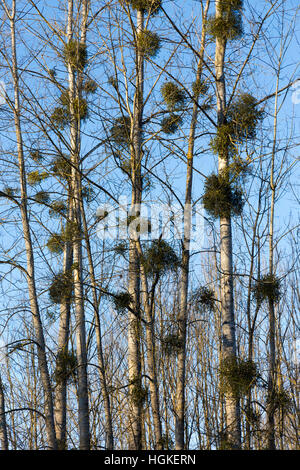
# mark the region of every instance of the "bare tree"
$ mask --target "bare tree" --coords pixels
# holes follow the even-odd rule
[[[11,12],[5,2],[2,2],[2,7],[10,24],[11,42],[11,51],[12,55],[10,68],[13,80],[14,94],[14,102],[12,103],[14,118],[17,147],[18,164],[19,170],[21,199],[19,204],[21,215],[27,259],[27,267],[26,271],[27,275],[28,290],[32,314],[39,365],[44,392],[46,416],[45,414],[48,444],[51,449],[56,449],[57,446],[54,423],[53,400],[50,380],[47,362],[46,351],[43,328],[39,311],[35,280],[34,257],[27,208],[27,199],[26,176],[24,161],[23,141],[21,123],[21,116],[19,80],[19,73],[17,60],[16,41],[15,29],[16,27],[16,1],[13,0]]]

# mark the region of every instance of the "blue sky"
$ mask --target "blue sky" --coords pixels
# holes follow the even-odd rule
[[[242,78],[239,90],[253,93],[259,100],[275,91],[276,83],[276,57],[285,34],[289,33],[286,43],[287,48],[284,58],[279,88],[286,86],[291,80],[300,76],[298,67],[299,35],[299,22],[292,27],[297,1],[289,0],[285,3],[286,10],[283,34],[280,30],[281,20],[281,10],[265,24],[264,32],[266,39],[262,36],[253,51],[252,58]],[[282,106],[278,123],[278,145],[284,147],[289,138],[291,146],[286,164],[286,170],[292,165],[293,170],[290,181],[286,179],[286,188],[276,206],[276,226],[277,234],[284,232],[289,224],[296,225],[299,221],[299,209],[293,191],[297,194],[299,172],[294,162],[299,158],[299,137],[300,133],[299,118],[300,104],[293,103],[293,91],[282,94],[279,100]],[[162,179],[168,181],[180,199],[183,200],[185,185],[185,170],[186,134],[177,134],[168,148],[157,143],[149,145],[149,168],[160,159],[169,153],[166,159],[153,170]],[[98,94],[92,100],[91,105],[95,113],[83,127],[85,135],[82,142],[83,153],[87,151],[103,138],[105,126],[97,115],[97,107],[100,106],[105,118],[110,118],[120,112],[113,109],[109,95],[112,91],[106,82],[111,68],[109,61],[102,60],[99,54],[98,66],[90,70],[90,74],[99,84]],[[230,84],[251,46],[250,32],[257,27],[257,23],[270,6],[270,1],[245,2],[245,37],[228,45],[227,56],[230,64],[227,70],[229,82],[228,93],[230,93]],[[100,148],[88,161],[89,166],[103,160],[103,164],[93,174],[94,180],[100,184],[104,183],[105,189],[129,195],[130,187],[124,181],[124,175],[115,169],[112,159],[105,149]],[[167,2],[163,6],[181,28],[192,28],[193,32],[190,36],[194,46],[198,46],[201,23],[199,1]],[[216,169],[216,159],[209,147],[210,136],[197,138],[193,197],[196,202],[202,196],[204,176],[209,174]],[[151,29],[160,31],[163,39],[162,49],[154,61],[158,64],[146,66],[147,75],[146,90],[151,87],[174,45],[173,41],[178,41],[179,36],[169,30],[168,24],[163,17],[158,16],[151,20]],[[194,78],[190,63],[195,63],[195,59],[187,48],[182,47],[180,57],[173,60],[168,71],[189,90]],[[20,23],[21,30],[18,37],[18,54],[20,63],[31,69],[39,70],[40,66],[29,61],[31,51],[38,51],[41,43],[30,30],[25,31]],[[59,95],[55,86],[45,86],[42,80],[30,73],[24,73],[24,79],[28,87],[28,93],[33,90],[36,96],[41,96],[44,109],[53,107]],[[257,160],[260,151],[268,152],[272,143],[272,127],[274,102],[273,98],[267,101],[265,124],[270,124],[270,131],[264,131],[263,146],[257,145],[256,152]],[[46,44],[42,46],[39,58],[41,64],[56,68],[59,77],[63,75],[63,66],[55,60],[55,55]],[[99,32],[88,33],[89,54],[102,52],[101,35],[107,35],[107,29],[99,22]],[[146,194],[145,200],[166,201],[168,194],[164,192],[160,183],[152,177],[152,190]],[[63,21],[65,16],[55,9],[56,2],[41,1],[40,6],[50,18],[54,14]],[[157,85],[152,100],[145,109],[145,116],[154,105],[160,110],[162,105],[160,93],[161,80]],[[14,139],[12,129],[4,128],[0,135],[2,147],[7,150],[10,146],[10,139]],[[28,134],[24,143],[29,149],[40,135],[36,128],[33,132],[27,123]],[[13,243],[15,235],[11,224],[10,233],[1,229],[2,243],[7,246]],[[109,199],[102,193],[87,211],[91,221],[98,205]],[[198,133],[214,131],[200,115]],[[2,184],[16,180],[16,174],[10,171],[3,173]],[[48,212],[44,211],[42,216],[38,211],[33,213],[32,221],[37,231],[39,225],[33,221],[37,214],[47,225]],[[47,180],[42,187],[51,191],[59,191],[58,187],[53,180]],[[207,48],[206,61],[213,63],[214,45],[212,42]],[[3,67],[0,76],[7,84],[8,94],[12,91]],[[190,115],[184,119],[184,131],[188,132]],[[285,251],[289,247],[285,237],[280,242]],[[283,151],[278,151],[276,164],[280,165]],[[257,197],[255,183],[251,189],[253,198]],[[210,112],[211,118],[216,119],[216,112],[214,108]],[[43,257],[38,256],[38,265],[43,266]],[[32,162],[27,159],[28,168],[33,169]],[[30,21],[35,20],[31,10],[29,14]],[[53,229],[59,225],[59,221],[53,221]],[[42,139],[43,146],[47,149],[47,141]],[[214,94],[214,86],[212,82],[210,93]],[[209,74],[205,72],[207,79],[211,81]],[[51,159],[46,160],[46,169]],[[42,240],[47,240],[45,231]],[[211,11],[213,14],[213,1]]]

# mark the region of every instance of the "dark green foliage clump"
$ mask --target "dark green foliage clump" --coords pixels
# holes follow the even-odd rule
[[[193,94],[195,99],[197,99],[201,96],[205,95],[208,92],[209,86],[204,80],[200,79],[193,82],[192,87]]]
[[[140,52],[146,57],[155,57],[159,50],[161,46],[161,41],[158,35],[155,33],[145,29],[137,34],[137,44]]]
[[[233,135],[240,141],[251,139],[255,138],[257,125],[261,120],[263,118],[264,114],[263,110],[257,108],[257,101],[251,94],[247,93],[243,93],[238,96],[230,107],[227,113],[227,119],[230,123],[232,127]]]
[[[220,38],[230,40],[238,39],[243,33],[241,14],[238,12],[231,12],[221,17],[217,18],[213,16],[210,17],[207,22],[207,30],[208,34],[215,38]]]
[[[252,289],[253,294],[256,301],[260,303],[266,300],[276,302],[278,302],[281,296],[280,283],[279,279],[277,279],[275,275],[271,274],[266,274],[258,280],[256,282]]]
[[[227,358],[222,360],[219,371],[220,381],[221,390],[225,393],[229,393],[237,397],[241,397],[245,395],[254,384],[255,384],[259,377],[259,373],[256,365],[253,361],[240,359],[232,357]]]
[[[234,139],[232,127],[230,123],[226,123],[219,126],[215,137],[211,140],[210,144],[212,149],[215,154],[224,159],[228,159],[233,156],[236,150],[236,144]]]
[[[133,300],[132,295],[127,292],[122,292],[113,295],[113,302],[116,309],[119,313],[124,313],[130,306]]]
[[[76,374],[77,364],[77,360],[76,356],[74,352],[64,349],[58,352],[56,358],[56,365],[54,373],[54,379],[57,384],[59,384],[70,381],[74,378]]]
[[[214,291],[210,289],[205,286],[201,286],[193,293],[192,298],[198,308],[205,308],[209,310],[209,311],[213,311],[214,310],[215,302],[215,296]]]
[[[206,178],[204,196],[203,194],[202,200],[204,207],[213,218],[236,216],[240,215],[242,211],[244,203],[241,190],[239,188],[233,187],[229,180],[228,176],[213,174]]]
[[[225,123],[218,127],[217,133],[215,137],[211,142],[211,147],[214,153],[224,159],[228,159],[237,153],[237,145],[242,143],[247,140],[255,139],[257,125],[264,115],[263,110],[257,108],[257,101],[253,96],[247,93],[239,95],[227,110]]]
[[[33,186],[40,183],[49,176],[47,172],[41,172],[41,173],[37,170],[36,170],[29,173],[28,172],[27,178],[28,184]]]
[[[52,163],[51,170],[53,174],[60,177],[64,179],[69,179],[71,176],[71,172],[72,168],[69,157],[63,154],[59,155],[54,159]]]
[[[275,411],[279,411],[283,414],[285,414],[291,411],[292,403],[291,397],[289,393],[282,387],[275,389],[269,398],[268,396],[267,403],[272,405]]]
[[[110,132],[112,141],[118,146],[121,147],[128,147],[130,143],[131,121],[130,117],[128,116],[122,116],[117,118],[116,118]]]
[[[249,172],[249,167],[250,169],[249,163],[243,160],[238,158],[234,158],[234,160],[230,163],[226,169],[226,173],[230,179],[231,182],[238,180],[241,178],[244,179]]]
[[[73,69],[81,71],[84,69],[87,63],[87,49],[86,45],[76,40],[72,39],[64,46],[63,55],[64,59],[66,63],[70,65]]]
[[[58,254],[62,252],[64,247],[64,243],[70,243],[81,237],[81,232],[76,222],[68,220],[62,230],[60,234],[58,233],[53,233],[50,237],[47,243],[47,247],[50,252]]]
[[[69,119],[70,117],[68,112],[66,108],[60,107],[55,107],[51,115],[51,121],[56,125],[58,129],[63,130],[69,123]]]
[[[61,106],[55,107],[51,115],[51,121],[56,124],[59,129],[63,129],[70,123],[73,113],[76,118],[83,121],[88,118],[88,107],[87,100],[83,98],[76,97],[72,99],[72,107],[71,104],[71,98],[69,95],[69,91],[65,90],[61,95],[59,99]]]
[[[168,135],[174,134],[182,123],[182,119],[180,115],[172,113],[167,117],[164,118],[161,123],[161,128],[162,132]]]
[[[142,257],[141,262],[144,268],[146,275],[150,276],[157,275],[162,275],[166,272],[171,270],[175,270],[179,265],[179,260],[175,252],[171,246],[167,242],[163,240],[154,240],[149,247],[145,249]]]
[[[241,11],[242,11],[243,2],[238,0],[223,0],[221,3],[221,16],[217,18],[211,15],[207,22],[207,30],[208,34],[215,38],[231,40],[235,40],[242,36],[243,32],[242,23]]]
[[[49,193],[45,191],[40,191],[34,195],[34,200],[37,202],[41,204],[47,204],[49,202],[50,198]]]
[[[243,5],[243,0],[221,0],[221,8],[223,12],[229,11],[231,9],[235,10],[242,9]]]
[[[67,88],[61,95],[59,99],[62,105],[66,111],[67,112],[69,121],[70,121],[71,117],[71,101],[72,101],[74,114],[79,118],[79,119],[84,120],[88,117],[88,107],[87,102],[84,98],[80,98],[76,97],[72,100],[70,96],[69,94],[69,90]]]
[[[69,272],[67,273],[60,273],[55,275],[51,285],[49,289],[49,296],[51,301],[56,304],[60,304],[71,300],[73,293],[73,287],[72,276]]]
[[[152,15],[154,15],[158,13],[161,7],[162,1],[163,0],[126,0],[127,3],[130,4],[133,9],[145,12],[147,12]]]
[[[61,235],[62,234],[54,233],[49,237],[49,238],[46,245],[48,249],[51,253],[57,254],[61,254],[63,250],[64,245],[64,241]]]
[[[131,382],[130,394],[130,398],[133,404],[137,406],[139,405],[143,405],[146,401],[148,397],[148,389],[143,387],[142,385],[138,379],[133,379]]]
[[[183,347],[183,342],[181,338],[179,338],[179,335],[175,333],[171,333],[162,338],[162,347],[166,355],[170,355],[174,354],[176,355]]]
[[[86,93],[91,94],[95,93],[97,89],[97,84],[94,80],[90,79],[84,82],[83,89]]]
[[[161,88],[161,93],[164,100],[169,110],[172,111],[178,107],[182,106],[184,104],[186,97],[184,92],[176,83],[172,82],[166,82]]]
[[[72,242],[81,238],[82,236],[82,232],[76,221],[70,220],[68,220],[65,225],[62,231],[62,237],[65,243],[66,242]]]
[[[64,216],[66,213],[67,209],[66,205],[64,201],[56,200],[58,201],[53,201],[51,204],[51,209],[49,209],[49,215],[54,217],[57,216]]]

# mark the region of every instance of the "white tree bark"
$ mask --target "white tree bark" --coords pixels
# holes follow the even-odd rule
[[[276,387],[276,329],[275,306],[274,299],[269,299],[268,305],[269,309],[269,365],[268,388],[267,422],[267,428],[268,450],[276,450],[275,429],[275,418],[274,395]],[[277,137],[278,117],[278,101],[279,79],[281,70],[282,50],[281,51],[278,65],[274,112],[273,137],[273,144],[271,161],[270,182],[271,200],[269,226],[269,274],[274,276],[274,226],[276,190],[277,190],[275,179],[275,164]]]
[[[55,391],[55,400],[54,404],[55,412],[55,423],[58,446],[61,451],[66,449],[66,430],[67,412],[67,380],[63,376],[59,382],[57,383]],[[68,350],[70,327],[70,299],[63,302],[60,307],[60,320],[58,338],[58,348],[57,352],[58,354]],[[68,240],[64,245],[63,258],[63,273],[70,273],[73,259],[72,246]],[[68,209],[68,219],[72,220],[72,208],[70,195],[69,194]]]
[[[128,341],[128,356],[129,378],[130,385],[129,390],[130,394],[134,393],[135,386],[139,389],[142,387],[141,374],[141,363],[140,340],[141,336],[140,303],[140,268],[139,257],[135,237],[129,239],[129,284],[128,289],[133,301],[131,307],[132,312],[129,312]],[[144,58],[137,45],[136,52],[136,90],[134,98],[133,118],[131,132],[131,163],[132,193],[131,210],[135,211],[135,209],[140,207],[142,195],[141,164],[142,156],[142,127],[143,105],[144,69]],[[131,427],[130,449],[139,450],[142,448],[142,403],[133,399],[131,403],[132,410]],[[144,26],[144,15],[142,11],[137,11],[137,19],[136,34],[142,33]]]
[[[55,431],[54,420],[53,399],[47,361],[46,351],[43,328],[40,315],[36,289],[34,260],[30,229],[27,208],[27,199],[26,176],[24,160],[23,143],[20,117],[21,113],[19,97],[20,90],[19,87],[19,79],[16,48],[15,28],[16,10],[16,0],[13,0],[11,14],[3,0],[2,3],[10,23],[12,59],[12,71],[14,90],[14,117],[17,146],[18,162],[20,182],[20,190],[21,194],[20,207],[27,262],[27,279],[29,298],[32,315],[40,374],[44,392],[46,429],[49,448],[55,450],[57,446]]]
[[[222,325],[222,353],[223,359],[232,358],[236,358],[235,318],[234,315],[233,290],[232,237],[231,216],[227,217],[220,217],[220,258],[221,280],[221,299]],[[224,123],[226,107],[226,96],[224,66],[226,47],[226,39],[216,37],[215,65],[217,101],[218,127]],[[228,391],[225,395],[226,421],[226,434],[229,441],[234,448],[239,448],[241,443],[240,426],[240,409],[239,400],[230,393]],[[229,164],[228,157],[221,155],[218,161],[219,174],[222,174]],[[222,15],[221,6],[222,0],[216,0],[216,19]]]
[[[71,175],[71,179],[73,202],[73,218],[72,222],[75,223],[76,231],[73,241],[73,274],[76,336],[77,367],[78,379],[77,386],[80,447],[81,450],[88,450],[90,446],[89,415],[88,393],[87,370],[86,334],[85,323],[84,296],[82,277],[82,252],[81,229],[82,225],[81,214],[81,191],[82,187],[80,169],[80,118],[74,107],[75,99],[80,100],[80,94],[79,86],[80,82],[80,74],[78,70],[75,78],[75,72],[71,64],[68,63],[69,96],[71,121],[70,122],[70,137],[71,159],[72,166]],[[73,18],[74,10],[73,0],[68,0],[68,22],[67,41],[74,39],[73,30]],[[87,2],[83,0],[82,35],[80,39],[82,44],[85,44],[86,22],[85,10],[87,6]]]

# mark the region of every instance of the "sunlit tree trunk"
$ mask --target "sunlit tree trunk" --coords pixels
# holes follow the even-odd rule
[[[69,100],[70,104],[70,143],[72,168],[71,175],[71,179],[73,202],[73,217],[72,222],[74,223],[75,231],[73,239],[73,272],[74,294],[76,339],[77,363],[78,382],[77,380],[78,411],[80,442],[80,450],[88,450],[90,446],[89,418],[87,366],[86,336],[84,302],[84,295],[82,277],[82,247],[81,232],[82,224],[80,203],[82,186],[80,170],[80,121],[79,110],[76,111],[74,104],[76,99],[80,102],[80,88],[81,79],[79,69],[75,75],[75,70],[71,63],[68,63]],[[68,27],[67,36],[68,42],[74,39],[73,22],[74,7],[73,0],[68,0]],[[85,45],[87,1],[82,1],[82,18],[80,44]]]
[[[57,441],[59,449],[62,450],[66,449],[66,435],[67,413],[67,377],[62,376],[56,385],[54,406],[55,410],[55,421]],[[70,330],[70,299],[68,299],[62,303],[60,307],[60,320],[58,338],[58,343],[57,356],[69,350],[68,349]],[[73,260],[71,243],[67,241],[65,242],[63,254],[63,273],[67,274],[71,272],[72,260]],[[71,201],[69,195],[68,206],[68,220],[72,220],[72,210]]]
[[[148,280],[143,266],[141,263],[141,279],[144,301],[144,307],[146,319],[146,340],[147,360],[150,394],[153,417],[153,422],[155,437],[155,449],[159,450],[163,449],[161,417],[160,412],[160,402],[158,380],[157,374],[156,355],[155,325],[154,304],[155,287],[158,280],[158,276],[153,282],[151,291],[149,294]],[[140,257],[142,253],[140,244],[138,244],[138,250]]]
[[[220,258],[221,280],[221,299],[222,325],[222,353],[223,359],[231,358],[236,359],[236,338],[233,293],[233,271],[232,248],[232,236],[231,217],[226,217],[222,216],[220,219]],[[216,39],[215,64],[217,103],[218,123],[218,127],[225,123],[226,104],[226,93],[225,84],[224,65],[226,49],[226,39],[218,37]],[[226,419],[226,435],[228,440],[234,448],[239,448],[241,440],[240,429],[240,411],[239,400],[230,393],[228,391],[225,395]],[[218,164],[219,174],[223,174],[229,164],[228,156],[223,155],[219,155]],[[216,0],[216,19],[222,16],[221,4],[221,0]]]
[[[276,386],[276,331],[275,308],[275,303],[273,298],[269,298],[268,304],[269,310],[269,365],[268,388],[267,421],[268,450],[276,450],[275,433],[275,416],[274,397]],[[271,162],[270,183],[271,198],[269,226],[269,272],[270,276],[274,276],[274,221],[275,207],[276,185],[274,176],[275,166],[275,161],[277,138],[278,101],[279,79],[281,67],[281,55],[278,68],[276,88],[273,133],[273,145]]]
[[[18,163],[20,182],[20,191],[21,195],[19,207],[20,207],[27,262],[27,281],[30,305],[31,309],[37,350],[39,368],[44,392],[46,430],[49,448],[54,450],[57,446],[56,439],[54,421],[53,401],[52,392],[48,368],[44,335],[38,304],[35,277],[34,259],[28,214],[27,203],[26,173],[25,169],[21,123],[20,117],[21,113],[19,96],[20,92],[19,85],[19,76],[17,60],[15,31],[16,11],[16,1],[13,0],[11,13],[3,0],[2,3],[10,23],[10,27],[12,58],[11,68],[13,80],[14,94],[14,121],[17,145]]]
[[[128,289],[132,299],[131,311],[129,313],[128,342],[128,358],[131,405],[132,410],[131,425],[130,449],[140,450],[142,446],[142,427],[141,423],[142,415],[142,402],[133,398],[134,390],[141,390],[142,385],[141,374],[141,359],[140,342],[141,338],[140,299],[140,265],[136,237],[130,235],[129,246],[129,284]],[[143,106],[144,70],[144,57],[137,42],[136,49],[136,91],[134,97],[134,104],[131,131],[131,173],[132,183],[131,216],[139,215],[142,193],[141,162],[142,164],[142,128]],[[144,12],[137,10],[137,15],[136,36],[144,30]]]

